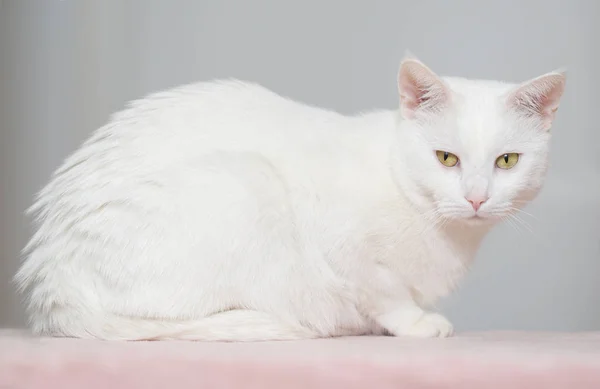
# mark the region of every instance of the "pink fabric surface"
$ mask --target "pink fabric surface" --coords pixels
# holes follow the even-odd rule
[[[375,389],[398,388],[461,388],[543,389],[566,388],[600,388],[600,333],[545,333],[499,332],[460,334],[450,339],[410,339],[387,337],[359,337],[286,342],[240,343],[148,342],[110,342],[70,339],[35,338],[22,332],[6,330],[0,332],[0,388],[88,389],[151,388],[248,388],[273,389],[285,388],[336,389],[371,388]]]

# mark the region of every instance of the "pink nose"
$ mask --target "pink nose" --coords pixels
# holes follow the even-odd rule
[[[489,199],[486,197],[476,197],[470,198],[466,197],[466,200],[471,204],[473,208],[476,212],[479,210],[483,203],[484,203]]]

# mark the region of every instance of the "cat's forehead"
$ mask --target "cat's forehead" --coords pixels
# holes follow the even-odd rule
[[[459,118],[463,120],[484,121],[492,119],[495,115],[501,115],[505,112],[507,96],[514,87],[514,85],[497,81],[487,80],[474,80],[458,78],[445,78],[445,82],[449,87],[451,91],[453,105]]]
[[[511,143],[519,142],[518,135],[514,133],[507,116],[506,98],[515,85],[496,81],[480,80],[472,80],[456,78],[445,78],[446,82],[453,94],[453,109],[452,122],[449,129],[456,147],[460,149],[463,154],[467,154],[474,159],[486,159],[491,154],[497,153],[507,147],[513,147]]]

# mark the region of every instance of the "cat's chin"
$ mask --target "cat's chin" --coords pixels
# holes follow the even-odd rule
[[[496,216],[482,215],[476,214],[475,215],[469,216],[461,219],[462,222],[468,225],[473,226],[488,226],[497,223],[501,219]]]
[[[470,214],[460,215],[454,215],[447,217],[453,224],[457,224],[465,226],[474,227],[484,227],[493,225],[497,223],[501,220],[501,217],[495,215],[479,214],[474,214]]]

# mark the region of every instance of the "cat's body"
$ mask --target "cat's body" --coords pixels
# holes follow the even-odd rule
[[[258,86],[234,81],[194,84],[154,95],[118,114],[67,161],[41,193],[33,209],[38,215],[41,226],[27,248],[29,255],[16,278],[22,289],[29,291],[29,311],[34,332],[51,335],[121,339],[269,340],[388,332],[397,335],[448,336],[453,328],[443,317],[421,310],[449,292],[464,274],[486,232],[492,227],[493,209],[474,220],[470,203],[461,197],[467,212],[436,193],[439,179],[427,181],[433,169],[449,169],[434,158],[437,147],[452,147],[443,134],[455,125],[470,137],[461,144],[483,152],[498,142],[477,141],[485,130],[500,132],[475,113],[478,109],[490,115],[506,115],[490,96],[503,97],[515,88],[508,84],[445,79],[445,87],[472,93],[460,95],[462,111],[433,120],[440,114],[428,106],[426,116],[403,95],[404,107],[401,111],[383,111],[350,117],[296,103]],[[540,187],[545,165],[547,130],[527,128],[528,143],[514,137],[510,141],[523,143],[521,153],[535,152],[540,161],[529,161],[531,182],[512,196],[521,202],[532,198]],[[435,124],[442,132],[421,136],[418,129]],[[433,143],[437,146],[416,165],[415,156]],[[480,188],[480,173],[461,188]],[[420,97],[419,106],[432,99]],[[490,150],[498,155],[512,150]],[[464,123],[464,114],[470,115],[471,122]],[[448,129],[438,126],[452,121]],[[425,66],[411,59],[412,66]]]

